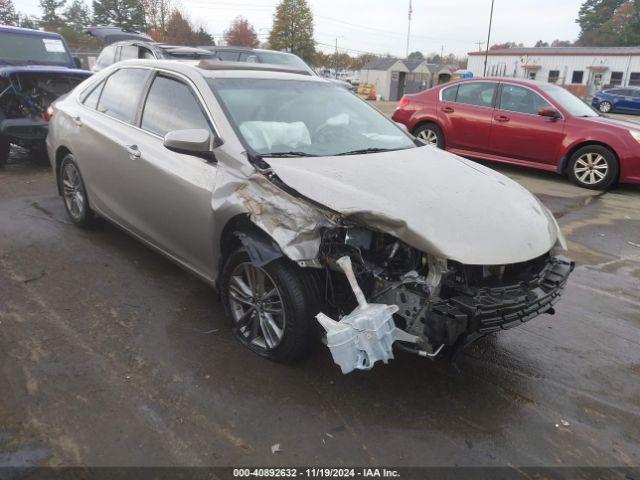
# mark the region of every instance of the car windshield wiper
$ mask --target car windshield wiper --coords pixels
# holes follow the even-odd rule
[[[339,153],[335,156],[348,155],[365,154],[370,153],[387,152],[396,150],[398,149],[388,148],[384,148],[372,147],[370,148],[358,149]]]
[[[260,157],[317,157],[318,155],[300,151],[288,151],[286,152],[272,152],[261,154],[260,153]]]

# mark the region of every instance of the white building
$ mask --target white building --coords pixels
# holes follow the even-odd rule
[[[516,48],[489,50],[487,60],[486,76],[526,78],[549,82],[564,86],[577,95],[584,97],[590,96],[597,90],[605,86],[640,86],[640,47],[542,47],[540,48]],[[482,77],[484,72],[485,52],[470,52],[467,67],[475,77]]]

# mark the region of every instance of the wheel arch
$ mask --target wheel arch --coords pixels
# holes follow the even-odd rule
[[[63,146],[59,146],[55,153],[55,174],[56,184],[58,192],[58,195],[62,195],[62,192],[59,179],[61,163],[65,156],[72,153],[67,147]]]
[[[444,131],[443,127],[440,123],[440,122],[435,119],[431,118],[424,118],[417,122],[414,126],[411,131],[412,134],[416,131],[421,127],[428,124],[433,124],[438,127],[442,131],[444,136]]]
[[[561,159],[558,165],[557,173],[562,174],[566,173],[569,161],[574,154],[580,149],[584,147],[592,145],[596,146],[600,146],[606,148],[612,152],[615,158],[618,163],[618,178],[614,179],[617,181],[620,175],[620,159],[615,149],[608,144],[604,142],[591,140],[587,141],[579,142],[570,148],[567,152]]]
[[[273,260],[286,256],[272,237],[266,232],[253,223],[247,214],[243,213],[235,216],[228,220],[221,232],[219,244],[220,252],[220,260],[218,270],[218,279],[227,257],[238,248],[244,246],[252,260],[257,266],[261,266]]]

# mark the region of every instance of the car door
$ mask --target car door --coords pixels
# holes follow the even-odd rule
[[[194,156],[171,151],[163,146],[163,137],[170,131],[189,129],[208,129],[214,135],[213,124],[196,88],[186,77],[164,72],[157,72],[149,87],[144,104],[139,115],[139,129],[136,142],[138,148],[137,155],[130,158],[127,178],[123,180],[123,187],[127,193],[127,207],[136,221],[136,230],[140,235],[178,260],[206,276],[212,277],[214,267],[213,251],[216,246],[211,243],[213,224],[211,201],[217,169],[215,162]]]
[[[456,149],[474,152],[487,152],[489,145],[489,138],[493,115],[493,104],[497,85],[496,82],[482,81],[460,83],[442,90],[438,106],[437,115],[444,128],[445,140],[447,149]]]
[[[124,67],[117,70],[86,96],[83,107],[73,119],[81,133],[74,137],[73,153],[78,157],[80,169],[88,189],[90,201],[96,209],[127,228],[133,229],[138,222],[129,207],[130,197],[135,194],[128,191],[131,160],[136,153],[139,131],[133,126],[146,82],[150,78],[151,70],[139,68]]]
[[[640,112],[640,90],[634,90],[636,89],[632,90],[632,95],[631,110],[635,112]]]
[[[564,136],[564,118],[552,118],[539,115],[540,109],[544,107],[555,108],[551,103],[534,90],[525,86],[506,83],[501,83],[500,90],[494,115],[490,138],[490,147],[491,153],[505,157],[532,162],[550,164],[556,164],[558,160],[558,152]]]

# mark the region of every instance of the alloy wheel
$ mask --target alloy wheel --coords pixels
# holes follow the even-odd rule
[[[576,160],[573,168],[575,176],[579,181],[587,185],[596,185],[604,180],[609,170],[609,165],[605,157],[597,153],[586,153]]]
[[[85,212],[85,196],[81,178],[77,168],[73,163],[69,162],[64,164],[62,171],[62,181],[64,201],[68,212],[75,220],[81,220]]]
[[[601,102],[599,106],[599,110],[604,113],[606,113],[610,112],[612,107],[610,103],[606,101],[602,102]]]
[[[428,129],[424,129],[418,133],[417,137],[427,144],[438,147],[438,137],[435,131]]]
[[[275,349],[282,341],[285,330],[285,318],[284,307],[281,295],[274,281],[264,269],[257,267],[248,261],[236,266],[230,278],[228,292],[228,298],[231,311],[237,333],[243,342],[267,351]]]

